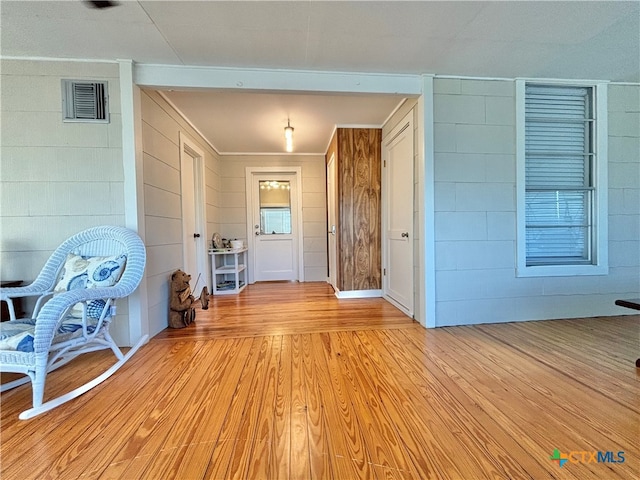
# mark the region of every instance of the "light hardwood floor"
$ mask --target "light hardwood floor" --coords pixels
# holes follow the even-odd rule
[[[149,342],[115,376],[76,400],[32,420],[18,421],[17,414],[30,406],[30,385],[1,395],[1,479],[233,479],[468,479],[631,479],[640,477],[639,417],[640,375],[633,364],[640,351],[638,316],[499,324],[425,330],[382,299],[336,300],[326,283],[250,285],[240,296],[213,297],[209,311],[198,311],[196,324],[185,329],[164,331]],[[46,398],[80,385],[112,363],[112,355],[97,351],[49,375]],[[623,452],[624,463],[594,462],[590,454],[573,453],[563,468],[549,458],[556,448],[560,453],[583,452]]]

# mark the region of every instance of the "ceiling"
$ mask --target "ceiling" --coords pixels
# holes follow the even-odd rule
[[[475,77],[597,79],[640,83],[640,2],[606,1],[533,2],[437,1],[410,2],[258,1],[120,1],[117,6],[102,10],[90,9],[82,1],[2,1],[0,7],[0,52],[3,57],[48,57],[104,60],[131,59],[137,63],[311,71],[455,75]],[[288,117],[295,129],[295,153],[324,153],[335,125],[380,126],[401,101],[401,97],[378,95],[333,95],[297,93],[239,93],[235,91],[170,91],[164,92],[220,153],[284,153],[283,129]]]

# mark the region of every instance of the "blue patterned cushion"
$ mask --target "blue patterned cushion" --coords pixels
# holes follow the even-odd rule
[[[34,352],[33,343],[35,327],[35,320],[29,319],[23,319],[19,320],[0,322],[0,350],[13,350],[23,352]],[[54,344],[74,338],[79,337],[82,333],[82,325],[80,320],[69,315],[61,324],[53,339]],[[95,319],[89,319],[87,329],[88,333],[94,333],[97,322]]]
[[[126,263],[126,255],[86,257],[69,253],[65,262],[60,278],[54,290],[56,292],[60,292],[83,288],[92,288],[114,286],[120,278]],[[88,304],[87,315],[95,318],[99,318],[105,303],[99,299]],[[82,304],[76,304],[69,313],[73,316],[82,319]]]
[[[33,347],[34,329],[35,321],[29,319],[10,321],[0,323],[0,350],[12,350],[24,352],[33,352]]]

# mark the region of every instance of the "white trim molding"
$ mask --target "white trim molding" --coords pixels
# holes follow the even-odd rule
[[[125,226],[136,232],[146,244],[145,233],[143,159],[142,132],[142,109],[140,88],[133,83],[133,73],[134,65],[132,60],[119,60],[119,71],[122,126],[122,156],[124,176],[124,190]],[[128,346],[133,346],[142,338],[149,335],[150,328],[148,315],[147,272],[145,271],[138,289],[129,297],[128,304],[129,342]]]
[[[433,84],[434,76],[424,74],[422,87],[423,91],[418,100],[417,109],[418,116],[417,127],[417,140],[418,186],[417,190],[418,200],[418,223],[416,227],[419,231],[418,265],[421,276],[419,286],[419,308],[416,319],[427,328],[437,327],[436,308],[435,240],[435,160],[434,137],[434,103]]]
[[[353,93],[381,93],[397,95],[421,95],[421,75],[315,71],[233,68],[174,65],[142,64],[137,63],[135,71],[135,83],[142,86],[160,88],[176,87],[191,88],[217,88],[250,91],[291,91]]]
[[[183,269],[188,272],[188,242],[193,242],[192,232],[186,232],[187,220],[193,213],[194,224],[192,226],[194,231],[201,235],[195,241],[195,257],[197,272],[204,276],[204,285],[210,285],[213,291],[213,283],[208,281],[211,273],[208,263],[208,246],[206,212],[205,153],[191,137],[183,131],[179,131],[179,149],[181,192],[183,255]],[[185,189],[191,189],[193,194],[193,202],[194,212],[185,211]],[[185,173],[185,162],[191,162],[193,177],[188,179]],[[196,276],[195,291],[202,287]]]
[[[376,298],[383,297],[382,290],[378,289],[366,290],[362,290],[340,291],[339,289],[335,289],[335,296],[340,299],[359,298]]]

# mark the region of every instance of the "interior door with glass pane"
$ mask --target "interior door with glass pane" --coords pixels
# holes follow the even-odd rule
[[[287,173],[254,173],[252,183],[252,203],[254,263],[253,268],[253,277],[255,281],[298,280],[298,250],[296,193],[297,185],[295,174]]]

